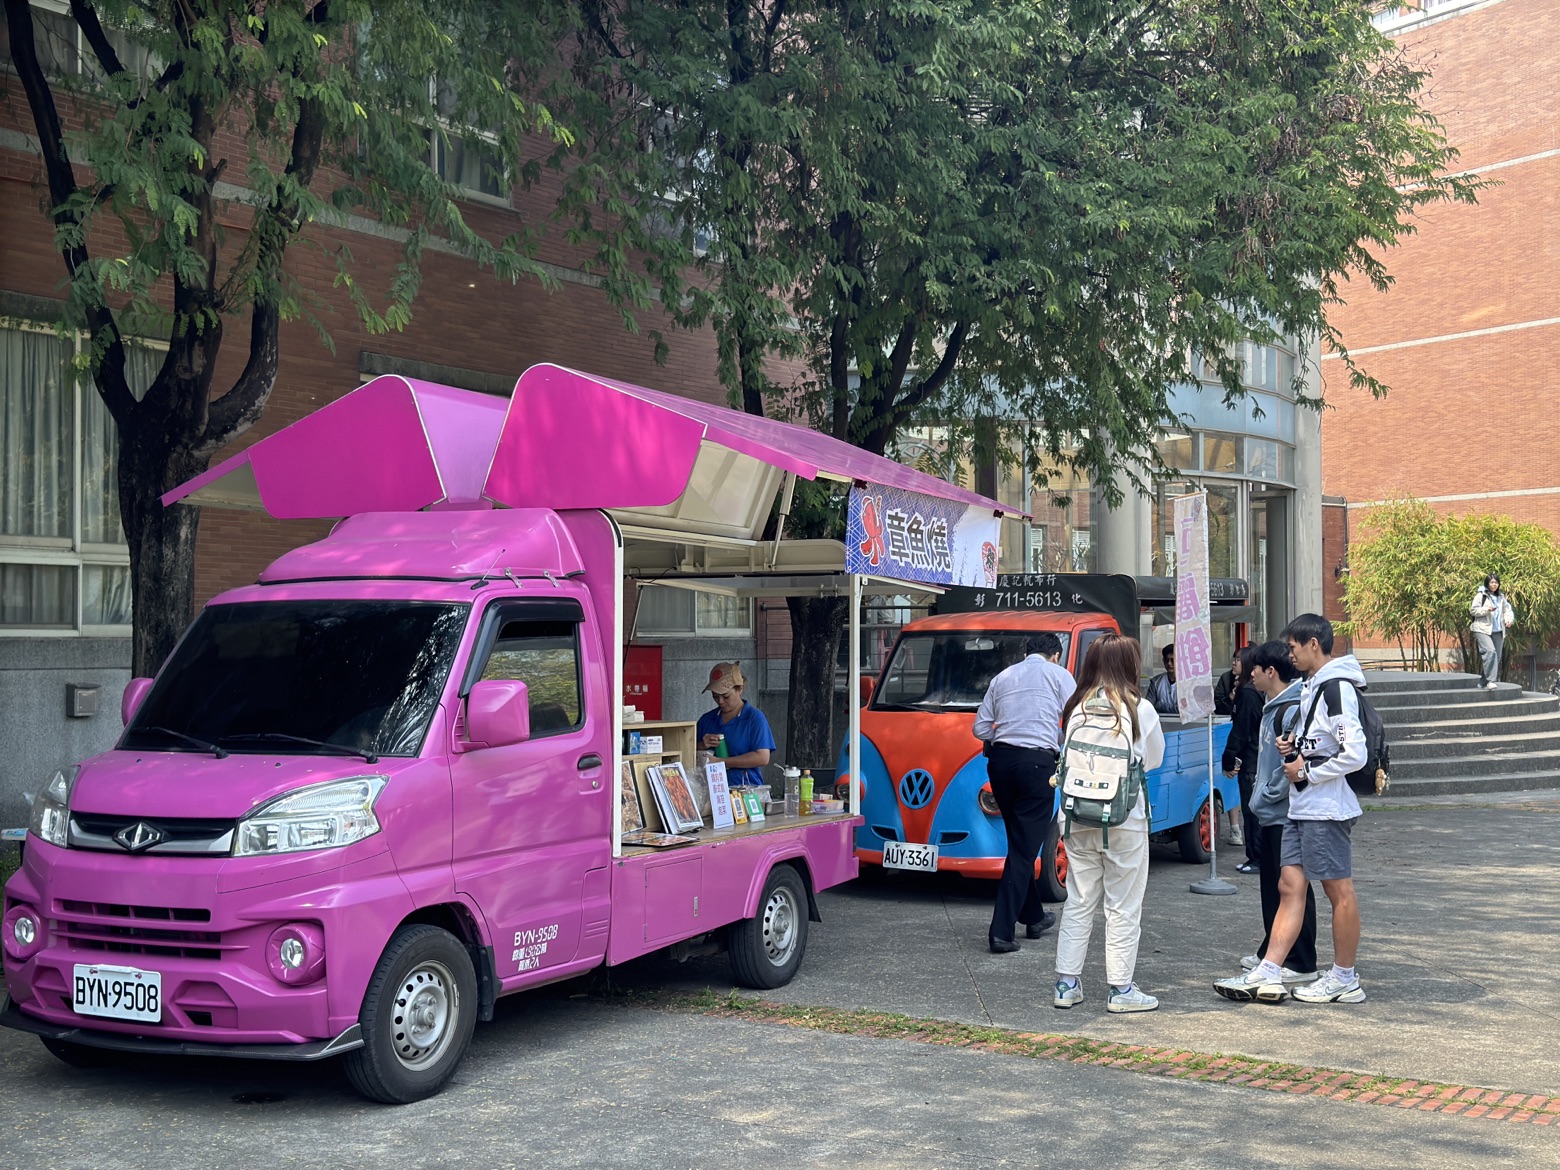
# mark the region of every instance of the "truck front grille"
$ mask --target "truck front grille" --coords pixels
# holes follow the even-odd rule
[[[138,817],[73,811],[70,817],[68,847],[88,850],[166,855],[227,855],[231,850],[236,823],[228,819]],[[118,839],[118,834],[145,824],[157,833],[156,843],[144,848],[131,849]]]
[[[54,927],[57,934],[71,949],[116,954],[158,956],[213,960],[221,959],[223,953],[243,949],[238,945],[224,942],[221,932],[181,928],[174,924],[210,923],[210,911],[202,909],[150,907],[65,900],[58,903],[58,915]],[[149,924],[167,922],[167,926]]]

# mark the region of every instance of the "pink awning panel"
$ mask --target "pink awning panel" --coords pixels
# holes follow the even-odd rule
[[[871,482],[1017,516],[1018,510],[808,428],[556,366],[540,365],[529,368],[518,382],[488,476],[486,495],[508,505],[565,508],[649,508],[673,502],[686,486],[701,441],[710,442],[810,480],[822,475],[855,482]]]
[[[436,503],[479,504],[483,497],[483,480],[508,406],[503,399],[393,375],[381,376],[257,443],[162,497],[165,505],[188,498],[190,502],[258,506],[279,519],[348,516],[371,511],[416,511]]]

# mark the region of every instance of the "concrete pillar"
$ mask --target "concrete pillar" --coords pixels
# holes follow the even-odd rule
[[[1319,411],[1301,406],[1296,412],[1296,490],[1290,527],[1291,549],[1291,616],[1301,613],[1321,613],[1323,609],[1323,574],[1331,568],[1324,565],[1322,531],[1322,495],[1321,419]],[[1307,395],[1321,397],[1319,343],[1313,342],[1305,355]]]

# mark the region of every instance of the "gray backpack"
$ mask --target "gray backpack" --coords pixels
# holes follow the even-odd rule
[[[1109,826],[1124,823],[1146,788],[1146,774],[1141,760],[1134,757],[1129,718],[1102,690],[1075,708],[1067,724],[1055,782],[1060,789],[1065,820],[1063,837],[1068,837],[1074,823],[1102,829],[1102,844],[1109,849]]]

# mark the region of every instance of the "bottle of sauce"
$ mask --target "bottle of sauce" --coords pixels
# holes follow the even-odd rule
[[[812,805],[814,785],[814,779],[811,775],[810,769],[803,769],[799,782],[799,815],[804,816],[812,815],[813,811]]]

